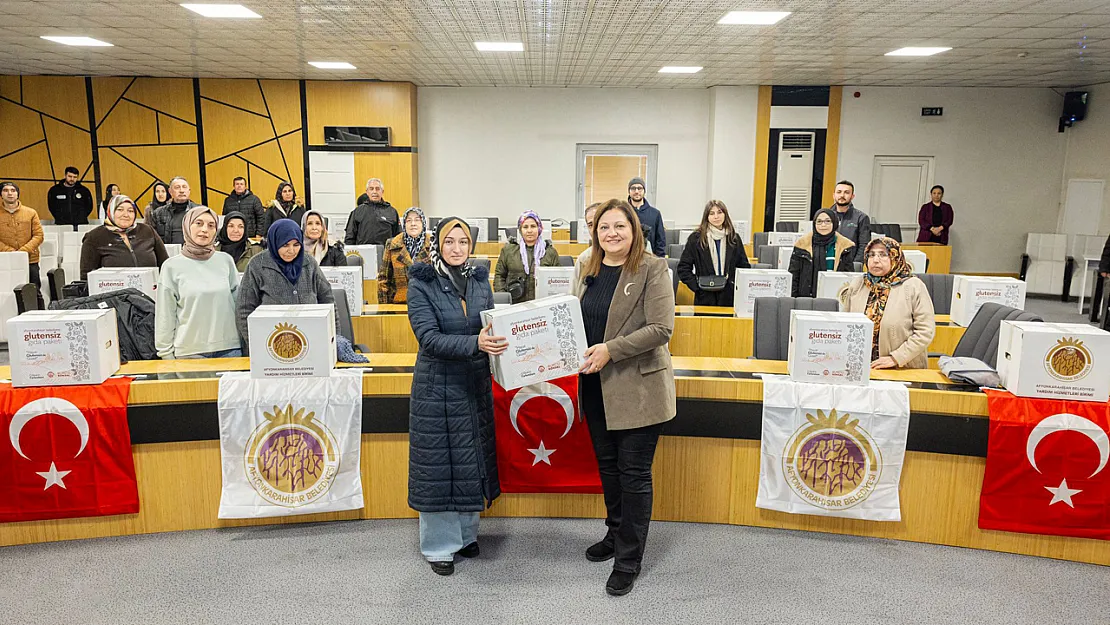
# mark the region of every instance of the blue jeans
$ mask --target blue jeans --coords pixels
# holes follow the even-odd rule
[[[212,352],[179,357],[182,359],[193,359],[216,358],[225,358],[242,357],[242,350],[239,348],[234,348],[232,349]]]
[[[477,540],[479,517],[479,512],[463,512],[446,511],[442,512],[419,512],[420,549],[428,562],[452,562],[456,552]]]

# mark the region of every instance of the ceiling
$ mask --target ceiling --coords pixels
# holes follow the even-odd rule
[[[568,86],[702,88],[717,85],[786,84],[790,85],[1007,86],[1071,87],[1110,81],[1110,0],[390,0],[237,0],[264,17],[256,20],[216,20],[196,15],[167,0],[117,0],[113,2],[62,0],[0,0],[0,74],[118,75],[334,79],[361,78],[412,82],[421,86]],[[795,12],[775,26],[720,26],[715,22],[730,10],[785,10]],[[114,43],[112,48],[72,48],[40,39],[40,35],[84,35]],[[929,58],[890,58],[883,54],[904,46],[951,46],[953,50]],[[524,41],[523,53],[478,53],[473,41]],[[693,75],[659,75],[663,65],[700,65],[705,70]],[[308,66],[307,61],[350,61],[358,70],[321,70]]]

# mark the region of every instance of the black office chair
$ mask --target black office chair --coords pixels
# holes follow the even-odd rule
[[[507,292],[493,292],[493,302],[495,305],[504,304],[512,304],[511,298],[511,294]]]
[[[754,250],[758,250],[762,246],[768,245],[769,237],[767,232],[756,232],[752,234],[752,242]]]
[[[951,313],[951,304],[954,286],[954,280],[955,276],[951,274],[924,274],[920,273],[915,275],[924,282],[931,298],[934,308],[935,314],[942,314],[946,315]]]
[[[751,263],[751,269],[770,269],[773,267],[768,263],[758,262],[756,263]]]
[[[13,289],[16,298],[17,310],[18,314],[22,314],[30,310],[42,310],[43,308],[38,288],[32,283],[23,283]]]
[[[559,267],[573,267],[575,263],[575,260],[573,256],[565,255],[559,255]]]
[[[1043,318],[1037,314],[995,303],[987,303],[982,305],[953,351],[953,357],[969,357],[977,359],[992,367],[997,367],[997,355],[1001,320],[1043,322]],[[942,354],[930,354],[930,356],[939,356]]]
[[[776,360],[788,360],[790,321],[790,310],[810,310],[836,312],[840,309],[836,299],[800,297],[757,297],[754,302],[753,325],[753,357],[757,359]]]
[[[483,267],[489,272],[491,263],[490,259],[486,258],[471,258],[469,261],[470,264],[476,267]]]
[[[779,258],[779,250],[783,246],[763,245],[753,251],[757,252],[755,255],[761,263],[765,263],[769,265],[773,268],[778,268]]]
[[[345,291],[339,288],[332,288],[335,303],[336,313],[338,321],[339,333],[351,342],[356,352],[369,353],[369,348],[363,345],[355,343],[352,317],[349,308]]]
[[[52,302],[56,301],[60,301],[64,298],[62,290],[65,285],[65,273],[63,267],[58,267],[47,272],[48,290]]]
[[[777,221],[775,227],[775,232],[799,232],[799,222],[795,221]]]
[[[363,267],[363,259],[361,255],[352,253],[346,256],[346,261],[348,266],[352,266]]]
[[[506,235],[506,239],[513,238],[517,237],[518,233],[518,228],[514,227],[508,227],[503,229]]]
[[[669,244],[667,247],[667,257],[677,259],[681,258],[685,246],[681,244]]]
[[[670,245],[680,244],[680,231],[676,229],[665,230],[666,243]]]
[[[677,296],[679,281],[677,269],[680,259],[676,257],[674,258],[666,258],[667,262],[672,275],[672,286],[675,293]]]

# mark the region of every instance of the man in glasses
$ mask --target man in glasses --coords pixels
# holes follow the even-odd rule
[[[655,255],[661,257],[665,256],[666,248],[666,236],[662,217],[660,211],[648,203],[645,196],[646,186],[643,179],[639,177],[635,177],[630,180],[628,187],[628,202],[634,209],[641,224],[647,231],[647,238]]]

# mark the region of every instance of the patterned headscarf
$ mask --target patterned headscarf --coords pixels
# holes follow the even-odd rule
[[[865,261],[872,248],[880,245],[886,248],[890,256],[891,268],[885,276],[875,276],[868,270],[864,277],[864,281],[869,290],[865,313],[873,323],[872,359],[878,359],[879,334],[880,324],[884,314],[891,288],[913,277],[913,271],[903,255],[898,242],[891,238],[884,236],[871,241],[865,249]]]
[[[546,244],[543,238],[543,229],[542,220],[534,211],[528,210],[522,213],[518,219],[518,236],[520,227],[526,219],[533,219],[538,228],[538,234],[534,249],[532,267],[538,267],[546,252]],[[520,236],[519,245],[521,258],[526,275],[531,273],[527,252],[527,248],[522,236]]]
[[[206,213],[211,215],[214,223],[218,223],[219,219],[209,207],[198,205],[187,211],[184,217],[182,224],[184,243],[181,250],[182,255],[195,260],[204,261],[210,258],[215,252],[216,236],[213,236],[207,245],[201,245],[194,241],[191,234],[191,223],[201,215]]]
[[[450,266],[442,260],[441,241],[450,231],[457,227],[462,228],[467,237],[472,237],[470,226],[462,218],[452,216],[443,218],[437,224],[430,251],[431,264],[441,276],[447,278],[455,289],[458,295],[465,300],[466,294],[466,283],[475,268],[468,263],[458,266]]]
[[[134,201],[126,195],[121,194],[113,197],[108,201],[104,224],[108,229],[117,232],[129,232],[137,226],[138,221],[133,221],[131,226],[125,228],[118,225],[115,220],[115,212],[124,203],[130,204],[138,217],[138,210]]]
[[[404,245],[410,256],[414,261],[425,243],[428,226],[427,218],[420,208],[414,206],[406,210],[401,218],[401,225]],[[406,219],[410,213],[415,213],[421,218],[421,230],[418,236],[414,237],[409,235],[405,226]]]

